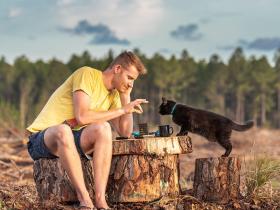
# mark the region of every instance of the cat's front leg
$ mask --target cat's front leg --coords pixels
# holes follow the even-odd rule
[[[184,136],[188,134],[188,132],[185,126],[184,125],[182,126],[181,127],[179,134],[178,132],[176,136]]]

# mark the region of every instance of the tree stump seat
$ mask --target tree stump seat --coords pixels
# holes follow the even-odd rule
[[[112,161],[107,188],[108,199],[110,203],[125,202],[147,202],[155,200],[165,196],[174,197],[180,193],[179,182],[179,154],[189,153],[192,152],[192,146],[190,136],[183,136],[181,137],[157,137],[138,139],[113,140],[113,154]],[[38,194],[41,200],[56,200],[60,202],[77,201],[76,194],[72,186],[66,173],[62,168],[58,159],[41,159],[34,162],[34,178]],[[93,187],[94,187],[91,164],[89,160],[82,159],[82,163],[86,186],[92,198],[94,197]]]
[[[34,161],[33,169],[34,173],[34,178],[39,198],[41,202],[59,202],[61,203],[74,202],[78,201],[76,193],[74,187],[73,187],[65,170],[63,169],[59,159],[47,159],[44,158]],[[82,158],[82,168],[84,176],[86,187],[89,192],[91,198],[94,199],[94,183],[92,173],[91,161],[86,159]]]
[[[204,158],[196,159],[195,165],[194,184],[193,188],[194,190],[194,196],[201,200],[209,202],[213,202],[223,204],[227,203],[231,200],[235,200],[239,198],[240,192],[240,178],[241,162],[240,158],[236,157],[220,157],[218,158]]]

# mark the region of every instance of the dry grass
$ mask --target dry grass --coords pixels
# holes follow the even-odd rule
[[[231,139],[232,139],[233,149],[231,156],[236,156],[240,157],[243,161],[243,170],[255,160],[259,156],[266,156],[276,160],[280,160],[280,130],[260,129],[254,128],[250,130],[245,132],[233,132]],[[216,143],[208,142],[205,138],[189,133],[192,140],[193,148],[193,153],[180,156],[180,161],[181,177],[180,181],[183,186],[188,189],[192,188],[193,175],[195,163],[195,159],[200,158],[215,157],[219,157],[224,153],[224,149]],[[245,171],[242,173],[245,174]]]
[[[175,205],[179,206],[183,204],[183,209],[235,209],[240,206],[245,209],[253,203],[259,206],[263,205],[262,209],[275,209],[267,207],[267,203],[280,202],[280,188],[279,177],[276,176],[280,174],[278,162],[280,161],[280,130],[257,129],[255,128],[245,132],[234,132],[232,136],[233,147],[232,156],[238,156],[242,158],[243,162],[242,176],[244,179],[244,183],[250,192],[250,199],[243,204],[239,204],[233,203],[226,206],[216,206],[213,204],[195,202],[193,198],[183,196],[178,200],[165,202],[161,201],[155,205],[169,205],[171,209],[176,209],[171,207]],[[36,209],[36,191],[34,187],[32,172],[32,162],[26,150],[26,145],[16,143],[11,139],[0,139],[0,210],[15,209]],[[190,190],[192,187],[195,158],[217,157],[225,152],[218,144],[209,142],[197,135],[190,134],[193,144],[193,153],[180,156],[180,163],[181,173],[180,182],[183,189]],[[132,209],[156,209],[149,206],[132,206]],[[129,205],[125,205],[115,209],[131,209]],[[12,160],[7,159],[7,157],[12,158]],[[262,202],[266,202],[265,206]]]
[[[253,199],[264,200],[264,199],[272,202],[276,202],[280,203],[280,190],[279,186],[280,182],[279,183],[280,173],[280,161],[266,156],[262,157],[256,157],[248,166],[247,172],[245,178],[246,180],[247,196],[253,198]]]
[[[232,138],[233,148],[231,156],[236,156],[240,157],[242,161],[241,178],[242,184],[241,189],[242,195],[246,198],[248,202],[258,205],[262,203],[269,203],[275,205],[280,206],[280,130],[259,129],[254,128],[246,132],[233,132]],[[193,183],[195,160],[196,158],[215,157],[219,157],[224,151],[218,144],[209,142],[202,137],[192,134],[190,134],[193,144],[193,154],[182,155],[180,159],[181,163],[181,174],[180,183],[183,189],[188,190],[192,188]]]

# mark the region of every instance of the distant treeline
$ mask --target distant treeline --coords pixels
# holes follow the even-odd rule
[[[134,50],[143,61],[148,70],[148,74],[139,78],[135,83],[133,91],[133,98],[145,98],[150,101],[149,105],[145,105],[145,111],[140,120],[156,124],[160,123],[161,118],[158,113],[158,107],[163,96],[194,107],[210,110],[229,117],[239,122],[251,119],[255,120],[257,126],[264,126],[274,128],[280,128],[280,50],[275,53],[275,65],[272,67],[265,56],[258,58],[254,57],[246,58],[241,48],[237,48],[233,53],[228,62],[224,63],[218,55],[214,54],[209,60],[196,60],[184,49],[179,57],[172,56],[168,59],[160,54],[154,54],[150,59],[138,50]],[[116,55],[110,50],[107,55],[102,58],[94,58],[87,50],[81,55],[73,55],[66,64],[55,58],[47,62],[40,60],[32,62],[25,56],[17,57],[13,64],[6,63],[4,56],[0,60],[0,121],[1,127],[15,127],[23,129],[34,119],[55,89],[74,71],[83,66],[90,66],[102,70],[108,66]]]

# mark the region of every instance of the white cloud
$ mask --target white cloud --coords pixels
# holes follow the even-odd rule
[[[89,23],[94,24],[102,23],[107,25],[121,38],[125,37],[129,39],[131,35],[134,38],[139,38],[144,35],[148,35],[157,31],[164,16],[164,12],[163,5],[161,0],[129,0],[107,0],[99,1],[95,0],[86,1],[86,4],[81,5],[75,4],[59,7],[59,15],[58,19],[60,20],[62,25],[66,27],[73,27],[81,20],[87,20]]]
[[[60,6],[64,6],[69,5],[73,3],[74,3],[75,0],[57,0],[57,5]]]
[[[22,13],[22,9],[20,8],[11,8],[8,13],[8,17],[11,18],[17,17],[21,15]]]

